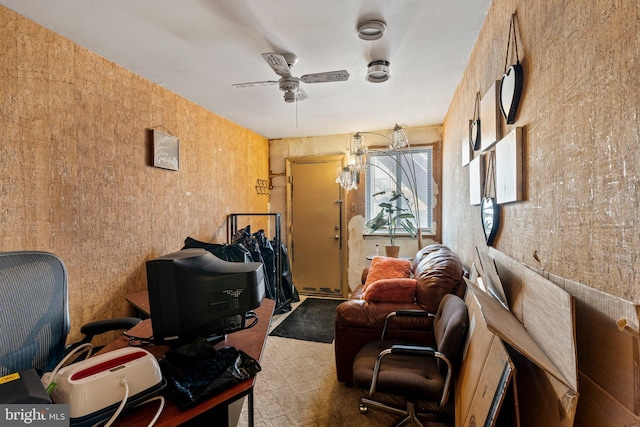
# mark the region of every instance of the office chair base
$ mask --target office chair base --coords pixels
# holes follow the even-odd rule
[[[368,412],[368,408],[370,407],[392,413],[407,416],[399,422],[396,426],[397,427],[413,424],[422,427],[424,427],[422,423],[417,419],[414,402],[408,401],[406,410],[399,409],[367,398],[362,398],[360,405],[360,413],[364,414]]]

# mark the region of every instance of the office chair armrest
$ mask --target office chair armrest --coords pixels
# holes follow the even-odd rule
[[[431,347],[412,345],[404,345],[396,344],[390,348],[382,351],[378,356],[374,368],[374,372],[370,389],[369,394],[372,395],[375,393],[381,364],[385,356],[393,354],[396,355],[406,355],[430,357],[435,357],[443,361],[447,367],[443,389],[443,393],[440,401],[439,408],[444,408],[448,399],[451,380],[452,366],[447,356]]]
[[[80,331],[84,334],[93,336],[114,330],[128,330],[140,323],[141,319],[134,317],[124,317],[118,318],[101,320],[88,323],[82,326]]]
[[[419,356],[434,357],[438,353],[434,348],[430,347],[411,345],[393,345],[390,349],[390,354],[405,355],[412,355]]]
[[[435,314],[428,312],[424,310],[414,309],[416,310],[398,310],[393,312],[388,315],[388,317],[398,316],[401,317],[435,317]]]
[[[384,339],[387,331],[388,324],[393,317],[431,317],[435,318],[435,314],[428,312],[424,310],[416,309],[409,309],[405,310],[400,310],[394,311],[390,313],[386,316],[385,321],[382,332],[381,339]]]
[[[94,336],[107,332],[117,330],[127,330],[141,322],[141,319],[134,317],[124,317],[120,318],[108,319],[88,323],[82,326],[80,332],[86,336],[79,342],[72,345],[75,346],[74,347],[91,341]]]

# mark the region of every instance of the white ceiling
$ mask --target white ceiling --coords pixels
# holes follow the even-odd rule
[[[1,4],[148,79],[230,120],[271,139],[285,137],[327,135],[391,128],[396,122],[413,127],[442,123],[492,0],[0,0]],[[293,104],[286,104],[277,86],[231,87],[236,83],[279,79],[260,54],[265,52],[292,52],[298,56],[298,62],[292,71],[293,76],[345,69],[351,74],[349,81],[312,84],[301,83],[309,98]],[[354,31],[359,21],[372,18],[386,21],[387,30],[383,38],[376,41],[361,41]],[[370,83],[364,79],[368,62],[380,59],[389,60],[391,77],[386,83]]]

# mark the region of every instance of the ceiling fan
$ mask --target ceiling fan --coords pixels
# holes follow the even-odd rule
[[[348,80],[349,74],[346,70],[342,70],[309,74],[304,75],[299,78],[292,76],[291,70],[297,61],[296,55],[289,53],[282,54],[270,53],[263,53],[262,56],[269,65],[281,78],[276,81],[264,81],[233,84],[234,87],[242,88],[247,87],[273,85],[278,84],[280,90],[284,92],[284,98],[285,102],[290,103],[296,101],[300,101],[308,98],[308,96],[300,86],[300,82],[309,83],[318,83],[344,81]]]

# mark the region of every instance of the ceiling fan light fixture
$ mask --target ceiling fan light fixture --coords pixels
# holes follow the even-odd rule
[[[367,80],[374,83],[380,83],[384,82],[388,80],[390,76],[389,70],[390,62],[385,60],[377,60],[369,63],[367,72],[366,77]]]
[[[369,40],[367,41],[376,40],[382,38],[386,29],[386,23],[382,21],[378,20],[370,20],[358,24],[357,29],[357,33],[359,38],[363,40]]]
[[[296,96],[295,92],[291,91],[285,91],[284,94],[284,99],[286,103],[292,103],[295,101],[296,97]]]

